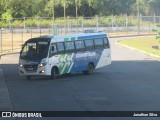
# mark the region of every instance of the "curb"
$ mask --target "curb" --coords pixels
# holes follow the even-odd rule
[[[21,52],[16,52],[12,53],[0,54],[0,59],[1,61],[1,57],[6,55],[17,54]]]
[[[1,76],[0,83],[0,110],[3,111],[11,111],[12,109],[11,101],[8,89],[6,85],[4,76],[3,71],[0,67],[0,78]]]
[[[140,52],[144,54],[146,54],[157,59],[159,62],[160,60],[160,56],[150,53],[146,52],[142,50],[137,49],[133,47],[130,47],[130,46],[119,43],[119,41],[124,41],[122,40],[118,40],[117,42],[116,40],[116,45],[126,48],[136,51]]]

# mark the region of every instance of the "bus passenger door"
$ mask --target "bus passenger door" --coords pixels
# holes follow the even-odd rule
[[[59,56],[58,54],[57,56],[57,51],[56,44],[51,44],[49,52],[49,57],[48,61],[50,69],[52,69],[53,66],[57,66],[59,62],[58,60]]]

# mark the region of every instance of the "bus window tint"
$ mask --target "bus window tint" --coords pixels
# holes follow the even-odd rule
[[[63,43],[57,43],[57,46],[58,52],[64,52],[64,47]]]
[[[93,40],[85,40],[86,50],[93,50],[94,48],[94,44]]]
[[[104,43],[104,47],[106,48],[110,48],[109,47],[108,39],[107,38],[103,38]]]
[[[72,42],[65,42],[65,45],[66,51],[74,51],[75,47],[74,49],[74,43]]]
[[[103,43],[102,39],[96,39],[94,40],[95,46],[95,48],[98,49],[102,49],[103,47]]]
[[[82,41],[75,41],[76,50],[79,51],[83,51],[85,49],[84,42]]]

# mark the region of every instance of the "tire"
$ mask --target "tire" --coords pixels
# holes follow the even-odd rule
[[[54,81],[58,75],[58,69],[55,67],[53,67],[51,73],[51,77]]]
[[[91,75],[93,73],[94,69],[94,65],[91,63],[89,63],[86,71],[82,72],[87,75]]]
[[[26,79],[29,80],[31,79],[31,76],[26,76]]]

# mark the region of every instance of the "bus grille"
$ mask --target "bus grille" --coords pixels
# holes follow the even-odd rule
[[[32,64],[28,65],[24,65],[24,70],[25,68],[26,72],[36,72],[38,68],[38,64]]]

